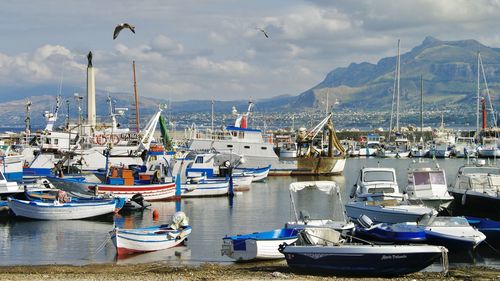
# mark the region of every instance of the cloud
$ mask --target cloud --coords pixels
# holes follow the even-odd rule
[[[215,62],[208,59],[204,57],[197,57],[191,61],[191,65],[196,69],[211,72],[215,72],[219,74],[246,74],[251,71],[251,67],[246,63],[242,61],[227,60],[220,62]]]

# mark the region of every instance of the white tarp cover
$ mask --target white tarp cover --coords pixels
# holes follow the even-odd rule
[[[336,182],[332,181],[305,181],[303,182],[297,182],[291,183],[289,187],[290,191],[295,192],[302,190],[307,187],[317,188],[317,189],[321,191],[329,194],[333,190],[338,191],[338,187]]]

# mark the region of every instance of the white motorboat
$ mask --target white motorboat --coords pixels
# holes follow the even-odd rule
[[[408,171],[408,183],[406,187],[406,192],[408,196],[408,201],[413,204],[422,204],[440,211],[447,208],[453,200],[453,197],[448,193],[445,172],[437,163],[424,162],[421,161],[410,163]]]
[[[358,201],[371,200],[375,200],[396,199],[400,201],[403,200],[403,195],[399,189],[396,178],[396,173],[394,168],[384,168],[379,167],[375,168],[365,168],[361,169],[358,179],[351,192],[350,197]]]
[[[472,164],[465,165],[459,168],[456,178],[455,184],[448,189],[449,193],[455,198],[454,210],[463,214],[474,215],[478,213],[487,214],[490,218],[498,220],[500,217],[500,167],[493,165],[486,165],[485,161],[483,159],[476,161],[476,165]]]
[[[436,211],[432,208],[420,205],[410,205],[402,204],[396,200],[392,199],[392,200],[367,201],[355,202],[350,202],[345,205],[347,216],[354,220],[356,220],[363,215],[367,216],[377,223],[389,223],[412,222],[417,222],[422,219],[426,215],[435,215]]]
[[[341,198],[339,188],[335,181],[307,181],[303,182],[297,182],[291,183],[289,188],[290,192],[291,203],[295,216],[294,221],[290,221],[285,224],[285,227],[294,229],[299,228],[318,227],[322,227],[334,229],[343,234],[351,233],[354,229],[355,225],[346,219]],[[333,212],[332,219],[312,219],[306,211],[299,211],[298,213],[293,194],[305,189],[310,188],[317,189],[325,193],[335,197],[333,202],[338,203],[338,206],[332,206],[332,210],[339,209],[339,212]]]

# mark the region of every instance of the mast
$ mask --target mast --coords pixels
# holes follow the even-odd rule
[[[396,132],[399,132],[400,130],[399,125],[399,121],[400,101],[400,41],[398,38],[398,44],[397,63],[397,77],[396,96]]]
[[[326,105],[325,114],[329,114],[328,113],[329,99],[328,101],[329,97],[329,90],[327,90],[326,95]]]
[[[211,129],[213,133],[214,130],[214,99],[212,96],[211,105]]]
[[[140,121],[139,110],[139,105],[137,87],[136,74],[136,70],[135,61],[133,61],[133,70],[134,86],[135,104],[136,122],[136,132],[139,133],[140,131],[140,126],[139,119]]]
[[[421,75],[421,83],[420,87],[421,93],[420,92],[421,96],[420,111],[420,126],[421,138],[423,138],[423,75]]]
[[[476,113],[476,138],[479,138],[480,126],[480,53],[478,50],[477,55],[477,95],[476,100],[477,98]]]

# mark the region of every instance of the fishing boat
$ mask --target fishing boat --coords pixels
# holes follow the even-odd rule
[[[448,192],[447,188],[448,188],[444,169],[440,168],[438,164],[434,162],[433,163],[427,162],[419,161],[417,162],[410,163],[408,170],[408,183],[406,187],[406,192],[408,197],[408,201],[413,204],[422,204],[440,211],[447,208],[453,200],[453,198]]]
[[[441,258],[443,262],[443,269],[447,271],[447,249],[441,246],[423,245],[381,245],[348,243],[340,239],[340,234],[334,230],[326,228],[315,229],[307,228],[300,232],[299,239],[293,244],[280,246],[280,250],[285,256],[288,266],[294,271],[315,274],[328,274],[352,276],[397,276],[422,270]]]
[[[3,173],[1,169],[0,170],[0,195],[13,194],[23,192],[23,189],[19,187],[18,183],[14,181],[7,180]]]
[[[221,130],[210,130],[205,132],[200,130],[193,125],[189,130],[189,136],[187,136],[187,146],[190,151],[207,151],[214,150],[218,152],[239,155],[245,159],[245,163],[241,163],[240,167],[245,168],[266,167],[271,164],[272,165],[279,162],[278,157],[274,151],[273,146],[272,136],[265,134],[260,130],[249,127],[249,120],[254,104],[250,102],[246,113],[239,113],[234,106],[231,113],[236,117],[234,125],[228,126]]]
[[[42,201],[38,200],[34,201],[20,200],[9,197],[8,200],[9,209],[17,216],[41,220],[60,220],[83,219],[114,213],[116,206],[116,202],[114,199],[108,200],[103,199],[87,200],[75,200],[67,201],[55,200],[51,202]]]
[[[355,231],[356,236],[360,236],[363,238],[371,240],[396,243],[411,243],[424,242],[426,239],[426,232],[421,228],[417,227],[417,223],[409,223],[409,222],[393,224],[384,223],[374,224],[372,220],[366,215],[362,215],[357,221],[358,221]]]
[[[348,221],[345,215],[344,205],[342,203],[339,187],[335,181],[305,181],[303,182],[292,182],[289,187],[290,194],[291,206],[294,212],[294,220],[286,223],[284,228],[294,229],[312,227],[322,227],[335,229],[344,235],[352,233],[355,226],[353,222]],[[334,202],[332,207],[333,211],[332,218],[318,219],[311,218],[309,214],[304,210],[298,211],[296,203],[295,204],[294,194],[306,189],[316,189],[332,197]]]
[[[292,158],[281,158],[279,163],[270,163],[272,166],[269,174],[277,176],[300,175],[338,175],[342,174],[344,169],[347,155],[345,148],[341,144],[336,135],[333,124],[333,113],[330,113],[313,128],[309,130],[305,128],[300,128],[296,136],[297,150],[297,156]],[[319,132],[324,132],[321,138]],[[319,141],[322,145],[318,146]]]
[[[446,246],[448,249],[461,250],[472,250],[479,244],[486,239],[485,235],[470,225],[464,217],[431,217],[429,222],[421,222],[420,225],[422,225],[425,232],[427,241],[430,244]]]
[[[456,178],[455,184],[447,189],[454,198],[454,211],[462,215],[485,215],[490,218],[496,220],[500,220],[500,167],[493,165],[487,165],[483,159],[479,159],[475,164],[467,164],[459,168]]]
[[[225,236],[223,239],[221,254],[229,257],[238,261],[262,260],[273,259],[280,259],[284,258],[284,255],[278,251],[279,245],[285,243],[290,244],[297,240],[297,229],[283,228],[270,231],[262,232],[257,232],[249,234],[230,236]]]
[[[174,247],[184,242],[192,232],[192,228],[189,224],[187,216],[182,212],[176,212],[172,218],[172,223],[161,225],[142,228],[129,229],[115,228],[111,233],[111,238],[116,248],[117,255],[122,257],[129,254],[162,250]]]

